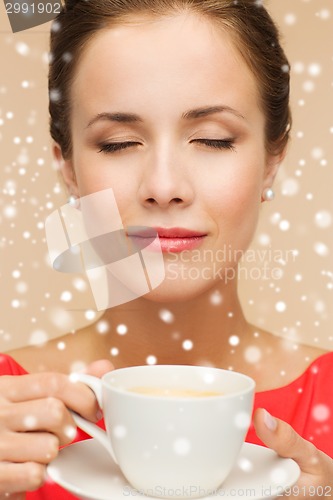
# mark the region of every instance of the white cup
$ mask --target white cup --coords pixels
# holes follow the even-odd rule
[[[250,424],[255,384],[252,379],[240,373],[208,367],[168,365],[155,365],[117,369],[106,374],[100,379],[84,374],[71,375],[72,380],[83,382],[93,390],[104,413],[106,432],[76,414],[74,418],[78,426],[105,446],[132,487],[146,495],[167,498],[194,498],[206,496],[219,488],[234,466]],[[150,391],[166,389],[170,394],[144,394],[131,391],[135,387],[146,388]],[[188,390],[190,395],[179,395],[176,391]],[[204,395],[194,394],[190,391],[202,391]],[[207,395],[212,392],[219,395]]]

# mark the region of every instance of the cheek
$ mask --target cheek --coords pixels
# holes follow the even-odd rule
[[[111,188],[112,189],[119,208],[128,206],[129,202],[134,199],[136,190],[134,181],[129,183],[128,175],[124,175],[121,169],[109,168],[105,167],[105,164],[100,162],[95,153],[91,155],[88,152],[84,155],[77,155],[74,162],[79,195],[82,197],[100,191]]]
[[[230,176],[226,179],[222,179],[216,182],[209,197],[209,204],[216,226],[218,237],[231,244],[241,248],[246,247],[252,238],[257,223],[261,201],[262,179],[263,165],[253,164],[255,165],[247,165],[246,168],[241,169],[234,175]]]

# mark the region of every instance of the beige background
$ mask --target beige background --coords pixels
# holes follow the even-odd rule
[[[263,207],[260,224],[252,246],[257,262],[241,266],[240,289],[245,311],[252,322],[279,334],[332,349],[333,285],[333,172],[333,5],[331,0],[271,0],[267,5],[280,26],[292,68],[292,100],[294,123],[290,152],[281,169],[276,184],[277,197],[274,202]],[[59,274],[48,266],[43,224],[46,216],[67,200],[53,165],[48,134],[47,96],[47,60],[49,24],[12,35],[2,1],[0,7],[0,226],[0,351],[29,343],[37,343],[81,326],[96,319],[93,299],[84,276]]]

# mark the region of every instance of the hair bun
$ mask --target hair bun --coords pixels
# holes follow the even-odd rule
[[[65,5],[66,11],[71,10],[73,9],[78,2],[80,0],[65,0]]]

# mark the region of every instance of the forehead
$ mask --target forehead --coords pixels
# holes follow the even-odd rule
[[[164,106],[168,100],[187,108],[195,104],[207,104],[208,99],[219,100],[245,114],[250,115],[258,112],[259,102],[259,92],[256,80],[240,53],[234,38],[226,30],[209,20],[194,14],[185,13],[156,19],[140,19],[134,18],[127,22],[99,31],[86,45],[79,61],[72,87],[73,109],[84,110],[88,112],[105,111],[105,105],[114,103],[118,107],[130,108],[132,104],[139,108],[147,109],[154,99],[154,106]]]

